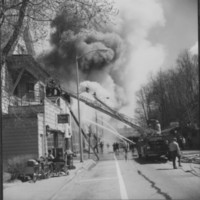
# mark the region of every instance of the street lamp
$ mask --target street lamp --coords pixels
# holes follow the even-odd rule
[[[97,110],[95,110],[96,118],[96,136],[97,138],[96,143],[96,147],[97,153],[99,153],[98,144],[99,146],[99,141],[98,128],[97,124],[98,124]]]
[[[104,52],[109,50],[107,49],[95,49],[97,50],[92,50],[83,54],[80,56],[76,56],[76,69],[77,85],[77,92],[78,108],[78,112],[79,128],[79,139],[80,155],[80,162],[83,162],[83,154],[82,141],[81,126],[80,108],[80,104],[79,89],[79,65],[78,63],[80,62],[78,62],[81,58],[90,53],[98,51]]]

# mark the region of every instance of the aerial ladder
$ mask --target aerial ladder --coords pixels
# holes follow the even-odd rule
[[[101,112],[126,124],[136,130],[140,133],[142,137],[146,137],[148,135],[154,134],[155,132],[155,130],[151,128],[147,127],[149,128],[142,127],[134,123],[134,119],[124,114],[120,113],[110,106],[107,105],[107,104],[97,97],[96,93],[93,94],[93,96],[95,100],[93,100],[85,96],[81,95],[78,96],[75,92],[64,89],[66,88],[61,88],[60,86],[50,82],[49,86],[48,84],[46,93],[51,92],[49,93],[54,93],[56,92],[51,90],[56,90],[57,95],[60,96],[64,97],[65,99],[69,101],[69,97],[71,97],[77,99],[79,98],[80,101],[93,108]],[[90,93],[89,92],[89,88],[86,87],[85,93],[86,92]]]
[[[97,96],[94,92],[93,96],[95,100],[91,100],[91,99],[86,97],[82,95],[79,95],[79,100],[89,106],[101,112],[126,124],[136,130],[144,137],[149,134],[151,134],[155,132],[155,130],[148,128],[140,127],[140,126],[135,124],[133,118],[132,118],[121,113],[120,113],[113,108],[112,108],[105,103],[97,97]],[[67,89],[62,89],[62,96],[65,97],[69,96],[73,98],[78,99],[78,97],[77,93],[70,91],[65,90]]]

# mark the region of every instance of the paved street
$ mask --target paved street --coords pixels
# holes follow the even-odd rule
[[[100,154],[100,160],[95,166],[93,162],[84,161],[85,166],[76,171],[74,177],[72,174],[66,177],[51,178],[47,180],[43,180],[39,181],[34,184],[27,183],[23,183],[16,186],[6,188],[4,191],[4,199],[9,200],[16,199],[14,200],[23,199],[29,200],[37,199],[52,200],[75,199],[168,199],[166,200],[175,199],[199,199],[200,195],[200,178],[199,173],[194,173],[194,169],[196,168],[196,172],[200,172],[199,164],[193,165],[190,163],[183,163],[183,167],[176,170],[172,169],[172,163],[170,162],[165,163],[161,160],[146,162],[142,160],[138,160],[136,155],[132,156],[130,152],[128,156],[128,161],[123,160],[125,159],[122,151],[120,154],[115,156],[113,153],[108,153]],[[76,164],[81,165],[78,162]]]
[[[199,199],[200,195],[199,186],[200,188],[200,177],[194,175],[188,170],[184,171],[184,169],[180,168],[176,170],[172,169],[172,166],[170,162],[166,163],[160,163],[156,161],[152,163],[139,163],[131,158],[133,157],[129,154],[129,160],[125,162],[123,155],[115,156],[112,154],[108,154],[100,157],[101,161],[93,168],[85,173],[81,173],[69,184],[62,187],[59,192],[52,199],[90,199]]]

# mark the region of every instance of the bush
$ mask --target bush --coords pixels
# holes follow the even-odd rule
[[[22,155],[20,156],[13,157],[13,158],[8,160],[7,171],[7,172],[11,174],[11,180],[12,180],[16,179],[20,177],[20,175],[24,174],[25,170],[25,168],[27,165],[27,161],[35,156],[31,155]]]

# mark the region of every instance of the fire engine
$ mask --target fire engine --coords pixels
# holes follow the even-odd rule
[[[158,120],[152,119],[147,121],[147,123],[149,127],[153,128],[156,132],[152,134],[147,135],[144,137],[139,138],[138,142],[137,143],[137,148],[138,154],[140,158],[158,158],[162,156],[166,158],[168,157],[168,151],[169,153],[168,146],[168,138],[161,133],[161,130],[160,125]]]
[[[139,157],[140,158],[158,158],[162,156],[166,157],[164,158],[168,157],[168,143],[166,139],[161,135],[155,135],[141,139],[138,140],[137,145],[137,149]]]

